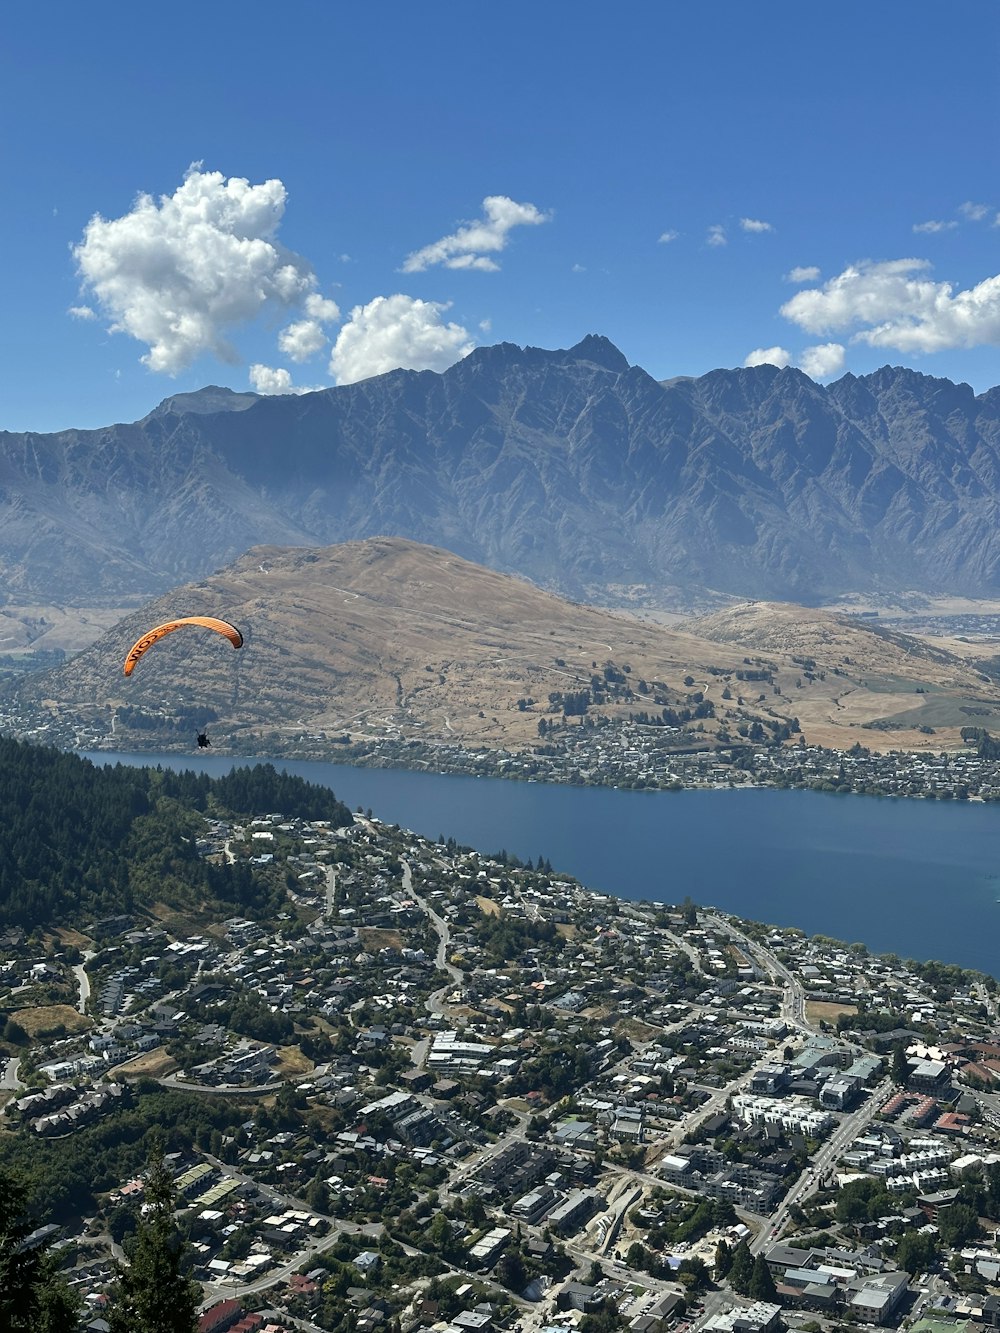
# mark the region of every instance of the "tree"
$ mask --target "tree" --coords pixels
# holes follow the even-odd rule
[[[936,1256],[936,1248],[934,1238],[928,1234],[916,1231],[905,1233],[898,1244],[895,1258],[898,1265],[912,1276],[927,1269]]]
[[[33,1229],[26,1210],[27,1192],[15,1176],[0,1171],[0,1327],[12,1333],[72,1333],[78,1326],[79,1304],[59,1274],[45,1244],[31,1244],[29,1239]]]
[[[777,1294],[774,1280],[763,1254],[759,1254],[755,1259],[749,1283],[748,1295],[755,1301],[774,1302]]]
[[[907,1083],[909,1071],[905,1048],[903,1044],[899,1043],[893,1048],[891,1072],[893,1081],[904,1088]]]
[[[522,1257],[519,1251],[515,1249],[506,1251],[499,1264],[497,1270],[498,1279],[507,1289],[519,1294],[527,1282],[527,1277]]]
[[[733,1260],[733,1253],[725,1239],[720,1239],[716,1250],[714,1268],[714,1275],[717,1281],[723,1280],[730,1272]]]
[[[744,1238],[738,1244],[733,1254],[729,1275],[730,1284],[737,1293],[744,1295],[748,1294],[750,1282],[754,1267],[754,1261],[747,1242]]]
[[[127,1267],[120,1267],[108,1314],[111,1333],[196,1333],[201,1288],[187,1276],[185,1244],[174,1222],[175,1187],[158,1149],[153,1155],[145,1183],[144,1200],[147,1212],[140,1222],[130,1250],[130,1261]]]
[[[980,1234],[980,1229],[976,1209],[967,1204],[957,1203],[939,1213],[937,1221],[938,1230],[942,1244],[949,1249],[955,1249],[965,1244]]]

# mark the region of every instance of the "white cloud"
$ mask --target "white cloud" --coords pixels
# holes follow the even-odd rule
[[[490,318],[486,318],[479,322],[479,328],[482,333],[490,333],[492,330],[492,321]]]
[[[541,224],[550,220],[551,215],[544,213],[531,203],[518,203],[506,196],[487,196],[483,201],[484,219],[463,224],[456,232],[408,255],[402,266],[402,272],[421,272],[432,266],[440,264],[452,269],[475,269],[483,271],[497,271],[500,265],[489,256],[505,249],[510,231],[516,226]]]
[[[668,244],[679,238],[680,233],[675,230],[666,230],[661,233],[658,239],[658,244]]]
[[[795,284],[819,280],[821,270],[815,266],[795,266],[785,275],[786,281]]]
[[[330,372],[340,384],[351,383],[398,368],[444,370],[470,352],[475,344],[468,331],[457,324],[444,322],[441,315],[449,308],[448,304],[419,300],[400,293],[387,297],[378,297],[363,306],[355,306],[339,334],[330,357]]]
[[[297,363],[301,363],[307,360],[323,349],[329,341],[321,325],[317,320],[307,320],[293,322],[281,331],[278,337],[279,348],[284,354]]]
[[[281,351],[297,363],[304,362],[324,348],[329,341],[322,326],[326,323],[339,321],[340,311],[335,301],[312,292],[305,300],[305,310],[309,318],[294,322],[281,331],[278,340]]]
[[[308,316],[322,323],[338,322],[340,318],[340,310],[336,302],[317,293],[313,292],[306,297],[305,304],[305,311]]]
[[[950,348],[1000,344],[1000,276],[990,277],[970,289],[955,292],[951,283],[933,281],[925,275],[930,266],[925,260],[908,258],[883,262],[867,261],[851,266],[819,288],[800,291],[780,308],[784,317],[811,334],[854,330],[851,341],[908,352],[927,353]]]
[[[259,363],[253,363],[249,369],[250,383],[257,392],[263,395],[280,395],[284,394],[299,395],[316,392],[329,386],[319,385],[293,385],[289,370],[281,367],[272,367]]]
[[[740,219],[740,226],[744,231],[752,233],[765,233],[774,231],[773,225],[768,222],[745,217]]]
[[[249,376],[250,382],[256,392],[267,395],[286,394],[294,392],[290,371],[284,368],[274,368],[258,363],[253,363],[249,369]]]
[[[929,220],[921,223],[913,224],[912,231],[916,234],[934,234],[954,229],[959,225],[957,221],[953,220],[946,221],[936,220]]]
[[[72,306],[68,308],[68,314],[74,318],[83,321],[95,320],[98,317],[92,307],[84,305]]]
[[[832,342],[805,348],[799,357],[798,365],[807,375],[816,380],[827,379],[842,372],[845,365],[845,348],[839,343]]]
[[[781,368],[788,366],[791,362],[791,353],[779,346],[774,346],[769,348],[758,348],[749,353],[744,362],[744,367],[755,367],[765,365],[771,365]]]
[[[967,220],[974,221],[980,221],[984,219],[990,211],[990,207],[988,205],[967,201],[960,205],[958,210]]]
[[[227,340],[228,331],[250,322],[269,309],[294,309],[313,292],[316,282],[307,261],[283,248],[275,238],[286,204],[286,191],[280,179],[253,186],[245,179],[204,171],[195,163],[172,196],[139,195],[131,211],[110,221],[95,214],[73,252],[84,287],[94,294],[113,331],[124,331],[149,347],[142,360],[153,371],[175,374],[207,351],[231,363],[238,358]]]
[[[726,246],[728,242],[725,229],[721,224],[714,224],[709,228],[706,239],[706,243],[710,246],[715,248]]]
[[[587,271],[586,267],[578,263],[574,263],[571,268],[572,273],[583,273]]]

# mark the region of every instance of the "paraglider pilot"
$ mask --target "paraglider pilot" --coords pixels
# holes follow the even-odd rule
[[[206,733],[202,732],[197,735],[197,744],[199,748],[210,748],[211,743]]]

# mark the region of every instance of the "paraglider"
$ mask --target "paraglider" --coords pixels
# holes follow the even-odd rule
[[[197,742],[198,748],[210,748],[211,743],[206,733],[202,732],[197,735]]]
[[[243,646],[243,637],[239,630],[228,622],[212,617],[193,616],[175,619],[164,623],[150,630],[137,640],[125,658],[123,669],[126,676],[130,676],[141,656],[154,644],[167,635],[186,625],[195,625],[215,631],[228,639],[235,650]],[[203,738],[199,735],[199,747]]]

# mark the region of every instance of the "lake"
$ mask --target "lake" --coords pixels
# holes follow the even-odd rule
[[[331,788],[351,809],[370,808],[377,817],[435,839],[442,834],[489,854],[505,849],[524,860],[541,856],[586,886],[624,898],[678,902],[685,897],[756,920],[800,928],[914,958],[935,958],[1000,975],[1000,805],[945,801],[906,800],[767,789],[669,792],[639,792],[553,785],[300,761],[260,760]],[[211,755],[134,755],[100,752],[85,755],[95,762],[162,766],[221,774],[246,761]]]

